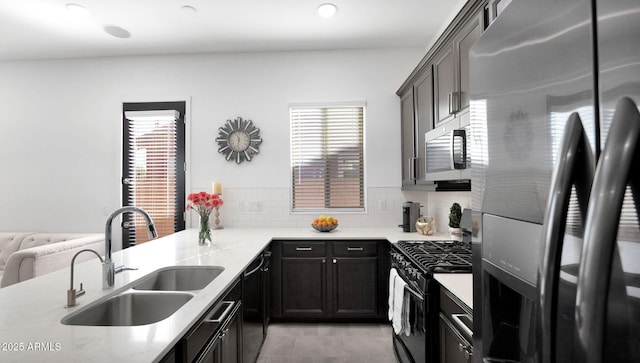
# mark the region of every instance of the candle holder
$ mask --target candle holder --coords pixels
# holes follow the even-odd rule
[[[211,227],[215,230],[221,229],[225,228],[220,224],[219,214],[220,215],[219,211],[219,207],[215,207],[215,214],[214,212],[215,221],[214,219],[215,226]]]

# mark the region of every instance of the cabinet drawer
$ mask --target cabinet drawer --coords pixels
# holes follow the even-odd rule
[[[462,307],[449,295],[451,293],[446,292],[444,288],[441,288],[440,295],[440,309],[445,316],[449,319],[452,319],[452,314],[460,314],[471,313],[471,311],[467,311]]]
[[[282,253],[283,257],[322,257],[326,256],[326,246],[325,242],[308,242],[293,241],[289,242],[282,242]]]
[[[377,243],[373,242],[357,241],[352,242],[333,242],[333,251],[335,257],[373,257],[377,255]]]
[[[202,354],[211,341],[222,329],[234,312],[239,309],[241,302],[241,284],[236,282],[232,289],[208,311],[182,339],[181,344],[182,352],[181,359],[175,360],[181,362],[192,362],[199,359]]]

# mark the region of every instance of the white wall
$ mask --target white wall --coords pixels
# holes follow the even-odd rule
[[[400,203],[406,198],[400,191],[400,157],[399,100],[395,92],[423,56],[423,49],[393,49],[308,52],[255,53],[0,62],[0,101],[2,105],[0,140],[0,163],[4,175],[0,180],[0,230],[81,231],[102,231],[107,214],[120,206],[121,108],[123,102],[188,100],[190,108],[190,163],[189,172],[190,190],[210,190],[212,181],[222,181],[228,227],[233,221],[248,220],[239,214],[247,211],[241,200],[260,200],[272,190],[287,191],[289,183],[289,136],[288,103],[295,102],[367,101],[366,138],[366,179],[370,197],[375,195],[369,215],[353,217],[353,223],[368,225],[383,223],[394,225],[401,222]],[[253,161],[239,165],[225,161],[217,151],[215,140],[218,126],[238,116],[250,119],[259,127],[264,140],[259,154]],[[246,192],[255,189],[264,193],[248,197]],[[287,225],[293,217],[284,216],[279,223]],[[389,213],[371,218],[377,212]],[[269,212],[268,203],[261,212]]]

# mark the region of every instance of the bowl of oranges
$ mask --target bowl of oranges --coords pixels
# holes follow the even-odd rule
[[[338,225],[338,220],[330,216],[322,215],[321,215],[312,222],[314,223],[311,224],[314,229],[320,232],[329,232],[335,229]]]

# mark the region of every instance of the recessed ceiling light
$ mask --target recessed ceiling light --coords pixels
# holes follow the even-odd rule
[[[115,37],[122,38],[128,38],[131,36],[130,32],[125,29],[118,26],[112,25],[105,25],[104,28],[105,32]]]
[[[197,13],[197,9],[194,7],[189,5],[185,5],[181,7],[181,9],[184,13],[191,14],[195,14]]]
[[[81,5],[73,3],[67,3],[65,6],[67,10],[68,11],[73,14],[78,16],[87,17],[91,14],[90,13],[88,9]]]
[[[336,14],[337,9],[336,5],[335,5],[331,3],[325,3],[320,5],[319,5],[317,9],[319,16],[323,17],[324,18],[329,18]]]

